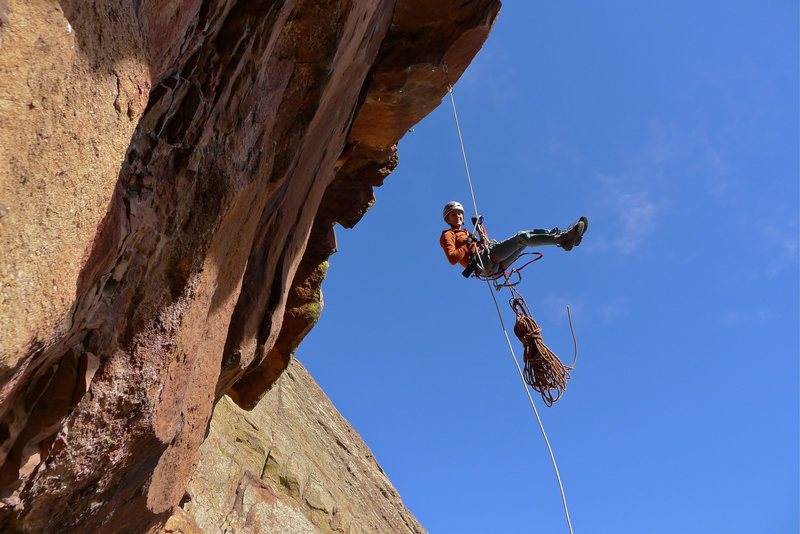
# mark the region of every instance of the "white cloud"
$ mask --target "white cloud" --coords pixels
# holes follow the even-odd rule
[[[574,317],[582,313],[584,306],[582,302],[573,302],[568,297],[548,295],[542,301],[538,308],[543,310],[547,320],[554,323],[562,320],[567,321],[567,314],[566,309],[569,305],[571,315]],[[533,310],[535,315],[535,310]]]
[[[698,168],[698,172],[704,177],[707,182],[710,192],[718,198],[727,200],[730,194],[729,190],[732,184],[730,172],[723,160],[721,156],[708,137],[704,135],[697,135],[696,141],[701,153],[698,157],[698,162],[694,165]]]
[[[635,253],[654,229],[657,215],[659,208],[649,197],[648,193],[644,191],[636,191],[613,194],[609,195],[613,211],[616,215],[616,228],[609,229],[606,235],[613,235],[612,239],[604,240],[593,239],[587,247],[589,251],[599,250],[606,251],[613,249],[616,253],[627,254]],[[618,186],[609,181],[611,189]],[[607,177],[607,180],[614,180]]]
[[[726,325],[730,326],[734,326],[745,322],[745,318],[742,312],[738,310],[729,309],[722,311],[719,317],[721,322]]]
[[[514,69],[509,67],[509,61],[507,52],[501,48],[490,46],[482,49],[468,67],[455,85],[454,90],[458,102],[458,93],[461,89],[465,94],[474,91],[480,91],[480,98],[484,100],[488,99],[503,105],[511,105],[518,99],[519,95],[514,83],[510,76]]]
[[[613,321],[619,317],[626,315],[630,312],[630,309],[627,297],[619,296],[614,298],[600,308],[600,313],[603,320],[608,323]]]
[[[719,315],[719,320],[723,325],[730,326],[736,326],[752,324],[755,321],[763,323],[773,320],[774,314],[768,309],[762,308],[746,310],[729,309],[723,310]]]
[[[607,239],[604,243],[596,242],[586,248],[627,254],[637,251],[656,228],[659,218],[667,212],[675,196],[698,198],[709,194],[727,201],[729,190],[736,182],[717,145],[720,141],[709,136],[703,128],[682,128],[677,124],[667,121],[652,120],[647,124],[647,132],[640,142],[626,147],[611,172],[597,173],[597,179],[603,189],[603,199],[615,216],[615,220],[605,221]],[[786,248],[792,248],[792,242],[786,241]]]
[[[552,137],[547,141],[546,148],[548,153],[575,166],[581,165],[583,161],[583,156],[578,150],[571,146],[560,141]]]
[[[768,274],[773,275],[778,273],[786,268],[797,264],[800,259],[800,237],[795,219],[784,227],[772,225],[764,227],[763,230],[766,243],[775,249],[775,253],[770,258],[767,268]]]
[[[622,195],[618,200],[618,219],[621,229],[619,237],[614,241],[616,247],[623,253],[631,253],[636,250],[648,234],[652,231],[657,208],[649,199],[646,192],[636,192]]]

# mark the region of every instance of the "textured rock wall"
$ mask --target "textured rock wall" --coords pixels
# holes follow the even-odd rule
[[[302,366],[294,360],[260,403],[250,413],[240,409],[226,397],[217,404],[207,440],[202,444],[199,465],[189,485],[181,507],[167,523],[166,531],[187,534],[198,532],[212,533],[233,532],[244,534],[266,532],[300,533],[337,532],[356,534],[375,532],[399,534],[416,534],[426,532],[404,506],[398,494],[368,448],[355,431],[341,416]]]
[[[406,130],[438,104],[446,89],[442,68],[447,63],[452,81],[457,79],[487,36],[500,5],[494,0],[428,2],[423,0],[61,0],[0,0],[0,375],[0,530],[34,532],[73,530],[112,532],[158,530],[179,502],[195,466],[215,400],[227,392],[240,405],[251,409],[275,381],[321,310],[320,285],[329,255],[335,250],[334,222],[352,227],[373,202],[372,191],[396,166],[396,143]]]

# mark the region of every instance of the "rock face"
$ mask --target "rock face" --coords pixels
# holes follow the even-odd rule
[[[226,392],[240,407],[252,408],[282,373],[298,343],[320,315],[320,288],[329,256],[335,249],[334,223],[352,227],[373,202],[372,191],[396,166],[396,143],[406,130],[437,106],[446,90],[444,65],[455,82],[485,40],[500,6],[496,0],[246,0],[0,0],[0,465],[0,532],[158,531],[180,501],[196,465],[214,404]]]
[[[341,416],[302,366],[294,360],[253,412],[245,412],[225,397],[216,406],[208,437],[201,447],[198,467],[188,487],[182,506],[166,524],[166,531],[189,534],[195,532],[233,532],[242,533],[279,532],[292,533],[345,532],[355,534],[377,532],[401,534],[421,533],[425,531],[403,505],[397,493],[361,438]]]

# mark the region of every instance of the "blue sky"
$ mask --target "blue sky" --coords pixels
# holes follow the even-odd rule
[[[567,225],[583,214],[592,222],[583,244],[571,252],[547,247],[544,259],[526,270],[521,289],[543,328],[545,342],[566,361],[572,356],[564,305],[571,304],[581,355],[564,398],[551,409],[538,404],[559,464],[576,533],[797,533],[798,524],[798,411],[800,183],[798,165],[798,3],[790,0],[641,2],[506,2],[489,40],[454,90],[479,205],[492,237],[503,238],[522,228]],[[442,204],[455,198],[471,205],[449,102],[445,102],[400,142],[400,167],[376,193],[377,203],[354,230],[337,229],[339,244],[324,285],[325,309],[321,320],[296,354],[370,446],[411,510],[431,533],[567,532],[559,494],[547,452],[510,356],[485,284],[463,279],[438,248]]]

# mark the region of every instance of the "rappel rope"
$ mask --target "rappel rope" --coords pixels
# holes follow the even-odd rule
[[[573,530],[568,508],[564,487],[560,475],[554,453],[545,430],[544,426],[524,377],[523,372],[515,353],[504,322],[500,308],[493,290],[491,282],[487,279],[487,287],[495,305],[499,320],[513,360],[534,413],[540,430],[548,450],[560,490],[564,511],[569,532],[573,534]],[[470,191],[476,216],[480,213],[478,210],[473,186],[470,173],[456,106],[453,89],[450,83],[446,66],[444,70],[451,102],[460,145]],[[481,269],[484,269],[479,255],[477,255]]]
[[[476,216],[480,213],[478,209],[467,159],[466,153],[455,103],[454,94],[448,78],[448,91],[450,95],[451,102],[456,126],[466,174],[473,203],[474,211]],[[447,69],[445,65],[445,74],[447,78]]]

